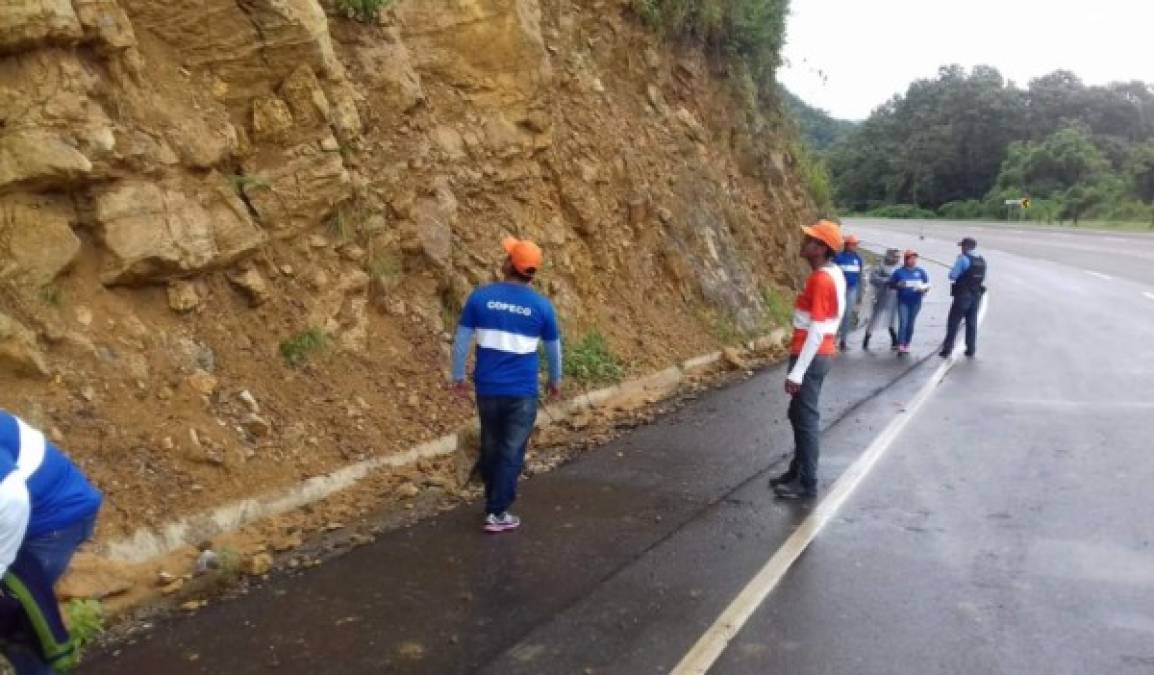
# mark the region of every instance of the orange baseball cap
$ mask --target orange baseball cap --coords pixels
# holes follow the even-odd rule
[[[506,237],[502,242],[502,246],[508,254],[513,267],[517,272],[529,276],[533,275],[541,266],[543,259],[542,250],[532,241],[518,239],[514,237]]]
[[[844,242],[846,246],[852,245],[856,245],[860,243],[859,238],[854,234],[850,234],[845,237]]]
[[[840,226],[832,221],[824,220],[820,220],[812,226],[801,226],[803,233],[826,244],[835,252],[840,252],[843,248],[843,239]]]

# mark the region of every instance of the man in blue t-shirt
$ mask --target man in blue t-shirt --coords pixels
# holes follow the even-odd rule
[[[47,585],[54,585],[66,570],[76,549],[92,536],[102,496],[70,460],[45,438],[44,434],[8,412],[0,410],[0,577],[4,574],[18,557],[35,562]],[[55,672],[41,657],[38,651],[22,644],[7,643],[4,650],[18,674]]]
[[[460,318],[454,343],[451,378],[453,387],[461,396],[468,396],[465,369],[470,342],[476,337],[475,391],[481,427],[481,450],[478,466],[485,485],[486,513],[483,528],[487,533],[498,533],[512,530],[520,526],[520,519],[507,511],[515,499],[527,444],[536,421],[538,396],[539,345],[543,342],[548,362],[548,386],[551,397],[560,397],[561,365],[560,336],[554,310],[550,302],[530,286],[542,263],[542,251],[532,242],[508,237],[503,243],[507,256],[502,267],[504,280],[478,288],[467,299]]]
[[[859,240],[856,235],[850,234],[844,238],[844,250],[834,257],[833,262],[842,270],[846,286],[845,308],[837,334],[839,351],[844,351],[848,350],[847,337],[852,328],[852,320],[859,297],[861,288],[860,281],[863,265],[863,261],[857,250]]]

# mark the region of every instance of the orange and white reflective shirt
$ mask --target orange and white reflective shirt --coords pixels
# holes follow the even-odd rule
[[[803,292],[797,297],[793,318],[794,332],[790,351],[791,355],[798,357],[794,367],[788,375],[790,381],[800,383],[814,356],[818,354],[829,355],[836,353],[835,336],[845,310],[846,283],[842,270],[831,262],[809,274]]]

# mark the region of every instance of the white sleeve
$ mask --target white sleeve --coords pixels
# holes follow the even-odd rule
[[[789,381],[800,385],[804,378],[805,373],[819,349],[826,333],[820,324],[826,322],[815,322],[808,330],[806,339],[803,345],[793,368],[786,377]],[[831,332],[836,332],[836,328]]]
[[[0,577],[4,574],[15,559],[19,550],[23,543],[30,517],[30,499],[25,480],[14,470],[0,484]]]

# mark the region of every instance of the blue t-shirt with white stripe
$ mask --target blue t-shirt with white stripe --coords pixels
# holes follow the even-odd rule
[[[18,471],[23,475],[27,488],[31,511],[26,538],[31,538],[72,525],[96,513],[100,508],[102,496],[68,458],[44,438],[43,434],[7,412],[0,411],[0,479]]]
[[[460,326],[474,331],[477,346],[474,378],[477,395],[485,396],[536,397],[538,393],[539,346],[541,341],[552,342],[559,340],[559,332],[554,309],[547,299],[528,286],[509,282],[499,282],[477,289],[469,296],[461,315]]]
[[[863,266],[863,262],[861,256],[855,252],[847,250],[835,255],[834,262],[842,271],[845,278],[847,288],[855,288],[858,286]]]

